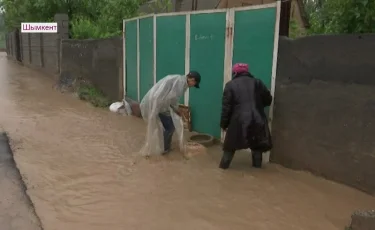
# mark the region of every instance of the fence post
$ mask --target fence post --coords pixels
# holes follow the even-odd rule
[[[40,61],[42,69],[45,65],[44,62],[44,37],[43,33],[41,33],[39,34],[40,40],[40,58],[41,60]]]
[[[24,49],[23,43],[23,41],[24,43],[22,34],[19,30],[20,43],[20,47],[21,59],[22,64],[24,61],[24,56],[23,47]]]
[[[140,47],[139,40],[140,42],[139,36],[140,20],[138,17],[137,22],[137,101],[139,102],[141,101],[140,94]]]
[[[126,98],[124,96],[125,92],[124,85],[123,68],[124,65],[122,52],[121,51],[118,55],[118,57],[121,57],[117,60],[119,60],[119,75],[118,73],[119,77],[119,83],[118,98],[122,98],[122,99]],[[120,41],[123,43],[123,40]]]
[[[126,63],[125,65],[126,59],[126,46],[125,31],[126,29],[125,24],[125,20],[123,20],[123,24],[122,41],[122,52],[123,50],[121,62],[122,70],[122,77],[123,99],[125,99],[127,93],[126,88]]]
[[[9,50],[8,39],[8,34],[7,32],[5,36],[6,46],[6,51],[7,55],[9,55],[8,48]]]
[[[11,39],[11,45],[12,43],[11,48],[11,55],[13,59],[15,55],[14,54],[14,32],[12,32]]]
[[[54,21],[57,23],[58,29],[56,45],[57,49],[57,70],[58,74],[60,72],[61,64],[61,40],[64,39],[69,39],[69,18],[67,14],[56,14],[54,17]]]
[[[9,31],[8,36],[8,56],[11,56],[12,52],[11,54],[11,34]]]
[[[29,33],[27,34],[28,38],[28,42],[29,56],[29,63],[31,66],[32,62],[32,56],[31,41],[31,34]]]
[[[9,36],[9,55],[11,58],[13,54],[12,51],[12,34],[10,31]]]

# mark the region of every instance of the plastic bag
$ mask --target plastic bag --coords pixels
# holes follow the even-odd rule
[[[132,113],[131,107],[127,101],[123,100],[122,102],[115,102],[110,105],[109,109],[112,113],[113,112],[126,115],[131,115]]]
[[[148,119],[147,124],[147,128],[145,140],[145,143],[140,152],[142,156],[158,155],[162,154],[164,151],[164,146],[163,131],[164,129],[161,122],[159,117],[157,115],[156,117]]]
[[[125,107],[125,111],[127,115],[132,115],[132,110],[130,105],[124,98],[123,102]]]
[[[168,75],[155,84],[143,98],[140,104],[140,108],[142,116],[147,125],[147,129],[145,143],[141,150],[141,154],[146,156],[153,155],[161,155],[164,151],[164,144],[163,131],[164,129],[159,118],[159,113],[170,112],[175,126],[175,132],[178,136],[181,147],[183,140],[183,123],[181,118],[172,111],[171,106],[178,106],[178,102],[180,98],[184,93],[187,88],[186,76],[180,75]]]
[[[119,109],[123,106],[123,103],[121,102],[115,102],[111,104],[109,108],[110,111],[113,112],[118,113]]]
[[[182,118],[178,115],[171,109],[171,115],[175,129],[175,134],[177,135],[178,145],[179,143],[179,148],[182,153],[185,153],[186,151],[186,145],[184,135],[184,126]]]

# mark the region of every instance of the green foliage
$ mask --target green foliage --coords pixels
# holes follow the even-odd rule
[[[7,48],[6,47],[6,43],[5,39],[0,32],[0,50],[3,49]]]
[[[172,10],[172,4],[171,0],[155,0],[155,2],[151,3],[149,6],[152,12],[155,13],[159,13],[163,12],[163,13],[167,12],[171,12]]]
[[[71,22],[71,26],[72,38],[86,39],[89,38],[103,38],[121,34],[123,18],[125,19],[137,16],[139,6],[146,0],[0,0],[1,7],[5,10],[4,19],[8,30],[12,30],[20,27],[21,22],[40,22],[53,21],[53,18],[56,13],[67,13]]]
[[[4,28],[5,24],[4,20],[4,16],[3,13],[0,12],[0,30],[1,32]]]
[[[3,15],[0,11],[0,50],[5,48],[6,43],[5,38],[6,31],[5,29],[5,25]]]
[[[289,37],[294,38],[302,37],[306,35],[306,33],[304,29],[299,26],[299,25],[295,19],[291,19],[289,25]]]
[[[87,85],[81,85],[78,89],[78,95],[81,100],[84,100],[89,102],[96,107],[108,107],[110,104],[111,103],[109,99],[99,90],[93,86]]]
[[[100,29],[94,22],[87,18],[81,17],[75,17],[71,22],[71,28],[70,32],[73,38],[78,39],[97,38],[101,36],[102,35],[102,31],[100,31]]]
[[[310,0],[305,0],[305,8],[309,17],[311,28],[310,33],[316,34],[345,33],[375,33],[375,0]]]
[[[115,36],[120,34],[121,32],[120,30],[112,29],[112,31],[111,31],[100,23],[98,22],[93,21],[87,18],[81,17],[75,17],[71,22],[71,28],[70,33],[71,31],[72,38],[77,39],[99,38],[106,38]]]

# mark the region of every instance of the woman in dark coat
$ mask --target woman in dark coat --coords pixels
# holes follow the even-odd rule
[[[236,150],[245,149],[250,148],[252,153],[252,161],[253,167],[261,168],[262,164],[262,153],[268,151],[272,148],[272,142],[267,119],[264,108],[271,105],[272,100],[272,96],[269,91],[261,80],[255,78],[249,71],[247,64],[239,63],[234,65],[232,71],[234,76],[232,80],[226,84],[223,95],[221,121],[221,127],[226,133],[223,149],[224,152],[219,167],[226,170],[230,165]]]

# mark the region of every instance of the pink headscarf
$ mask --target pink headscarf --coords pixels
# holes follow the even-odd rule
[[[237,74],[245,72],[249,72],[249,68],[248,64],[242,63],[236,63],[232,68],[232,72]]]

